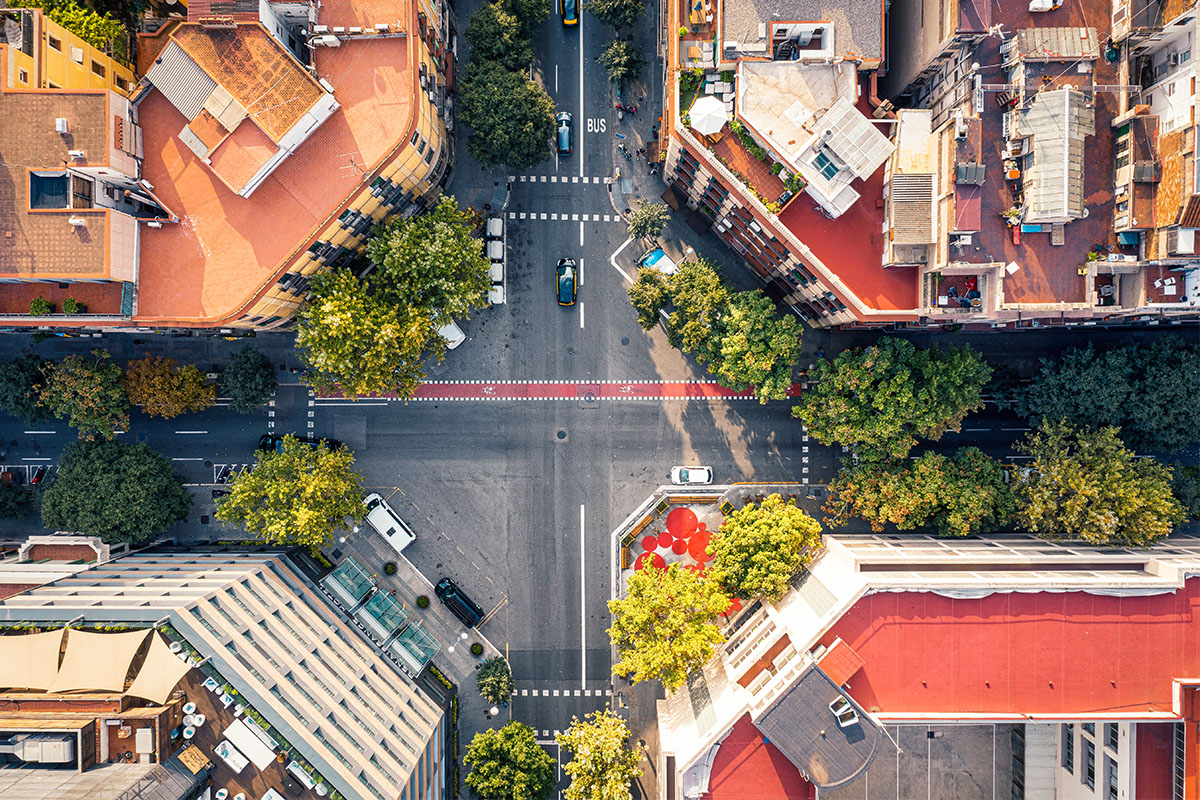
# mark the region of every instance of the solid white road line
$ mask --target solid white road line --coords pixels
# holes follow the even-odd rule
[[[555,68],[555,93],[558,94],[558,66],[556,63]]]
[[[578,118],[582,124],[585,106],[584,101],[584,60],[583,56],[584,46],[583,28],[584,26],[582,14],[577,14],[578,21],[579,79],[579,114]],[[584,156],[586,148],[581,145],[579,148],[579,175],[583,177],[584,171]],[[581,141],[583,137],[579,137]]]
[[[203,458],[195,457],[174,457],[170,459],[173,461],[203,461]]]
[[[584,267],[584,261],[583,257],[580,257],[579,262],[579,281],[581,288],[584,284],[584,278],[585,274]]]
[[[580,510],[580,539],[581,579],[580,583],[581,605],[581,688],[585,688],[586,680],[586,578],[585,567],[586,563],[585,556],[585,506],[581,503]]]
[[[610,257],[610,263],[624,278],[628,282],[632,284],[634,282],[630,277],[616,262],[616,257],[634,240],[630,236]]]
[[[178,435],[199,435],[206,434],[209,432],[205,430],[178,430],[174,432]]]
[[[51,430],[27,430],[22,432],[25,434],[55,434],[58,432]]]
[[[48,457],[43,458],[41,457],[33,457],[29,458],[22,458],[21,461],[51,461],[52,459]]]
[[[584,319],[584,305],[583,301],[579,301],[579,321],[581,329],[585,328]]]

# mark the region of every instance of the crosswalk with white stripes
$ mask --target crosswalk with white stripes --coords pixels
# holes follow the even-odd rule
[[[592,214],[544,212],[508,212],[508,219],[513,220],[526,220],[586,222],[624,222],[619,214]]]
[[[508,176],[509,183],[551,183],[594,184],[607,184],[613,181],[611,177],[594,176],[540,175],[530,175]]]

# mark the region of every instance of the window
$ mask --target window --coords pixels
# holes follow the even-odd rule
[[[1075,740],[1074,727],[1072,724],[1063,724],[1061,727],[1061,766],[1069,772],[1074,774],[1074,744]]]
[[[1083,731],[1093,736],[1095,735],[1095,723],[1088,722],[1081,725]]]
[[[1081,773],[1081,782],[1089,788],[1094,790],[1095,786],[1095,774],[1096,770],[1095,757],[1095,747],[1091,740],[1086,738],[1081,738],[1081,742],[1083,757],[1083,767]]]
[[[104,65],[92,59],[91,64],[91,71],[98,76],[102,78],[106,78],[106,69]]]
[[[62,52],[62,44],[60,39],[52,35],[48,35],[48,44],[51,49],[57,52]]]
[[[1115,753],[1119,752],[1119,728],[1117,723],[1105,723],[1105,745]]]
[[[29,79],[29,74],[27,70],[23,69],[18,69],[18,80],[20,83],[28,85]]]
[[[1112,758],[1106,755],[1104,759],[1105,797],[1109,800],[1118,800],[1119,791],[1118,788],[1118,771],[1117,762]]]

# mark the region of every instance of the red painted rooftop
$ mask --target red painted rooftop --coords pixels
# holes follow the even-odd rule
[[[815,800],[815,787],[803,778],[793,763],[773,745],[764,741],[763,736],[751,721],[750,715],[746,714],[738,721],[719,747],[712,766],[708,793],[703,796],[703,800],[745,800],[749,798],[769,798],[773,800]]]
[[[1136,597],[1099,596],[1080,592],[998,593],[975,599],[954,599],[929,592],[888,592],[864,596],[821,639],[828,646],[839,636],[863,658],[865,666],[848,680],[849,693],[869,711],[896,718],[918,714],[1084,716],[1131,715],[1173,712],[1173,680],[1200,677],[1200,578],[1192,578],[1175,593]]]

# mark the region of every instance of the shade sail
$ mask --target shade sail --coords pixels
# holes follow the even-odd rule
[[[58,665],[63,633],[62,629],[42,633],[0,636],[0,688],[15,689],[46,689],[54,681],[58,671]]]
[[[713,134],[720,130],[728,120],[728,113],[722,101],[714,96],[709,95],[700,98],[694,102],[689,113],[691,127],[699,133],[706,135]]]
[[[173,653],[159,634],[153,634],[148,652],[142,666],[126,693],[133,696],[143,698],[159,705],[164,704],[175,687],[191,667]]]
[[[57,675],[46,691],[61,692],[76,690],[91,690],[120,692],[124,690],[124,681],[132,659],[149,634],[150,630],[141,630],[124,633],[97,633],[70,629],[67,640],[67,648]]]

